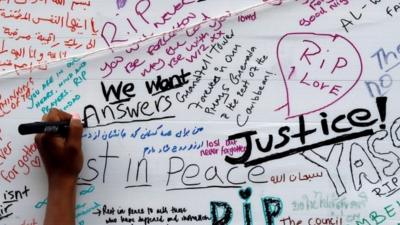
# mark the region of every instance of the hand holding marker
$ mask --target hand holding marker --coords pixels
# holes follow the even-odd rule
[[[39,122],[37,122],[27,123],[19,125],[18,130],[21,135],[27,135],[32,134],[45,133],[58,134],[62,136],[66,136],[67,135],[69,130],[70,120],[66,121],[48,122],[43,121]],[[82,124],[83,128],[87,128],[86,124]]]

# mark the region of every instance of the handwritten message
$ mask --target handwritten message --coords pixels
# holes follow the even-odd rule
[[[399,3],[382,0],[351,1],[347,0],[219,0],[175,0],[171,1],[133,0],[100,1],[82,0],[0,0],[0,176],[0,224],[42,225],[47,206],[47,178],[44,165],[33,137],[20,135],[17,130],[18,124],[39,120],[54,107],[69,112],[78,112],[87,126],[82,133],[83,167],[77,178],[77,198],[75,208],[75,220],[78,225],[112,224],[147,225],[181,224],[240,225],[392,225],[400,222],[400,204],[398,198],[400,187],[400,112],[397,100],[399,94],[400,42],[397,38],[400,7]]]

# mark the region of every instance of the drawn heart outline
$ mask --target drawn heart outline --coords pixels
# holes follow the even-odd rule
[[[345,96],[351,91],[361,78],[363,71],[363,64],[360,52],[358,50],[354,44],[350,40],[345,37],[338,34],[315,33],[313,32],[291,32],[293,33],[288,33],[281,37],[277,45],[276,51],[277,59],[280,71],[283,78],[285,87],[286,95],[286,103],[282,106],[275,110],[277,111],[283,108],[287,107],[287,115],[286,119],[293,118],[302,115],[310,114],[319,111],[328,107],[335,103]],[[288,82],[288,80],[284,71],[283,64],[280,55],[280,50],[282,42],[289,36],[297,36],[306,35],[331,38],[333,42],[337,40],[335,39],[343,40],[352,47],[356,54],[358,58],[357,58],[359,62],[360,70],[359,74],[355,77],[354,82],[351,86],[346,89],[343,93],[333,100],[307,111],[303,112],[297,112],[293,115],[290,106],[290,92]],[[316,96],[311,96],[314,97]]]
[[[31,165],[31,166],[36,167],[40,167],[41,165],[40,157],[39,156],[35,156],[35,159],[30,161]]]

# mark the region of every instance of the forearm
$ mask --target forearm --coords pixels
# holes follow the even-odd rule
[[[76,179],[72,178],[57,178],[49,180],[48,205],[47,204],[46,215],[44,225],[74,225],[75,223],[76,187]]]
[[[38,148],[42,160],[45,167],[48,178],[48,202],[44,221],[44,225],[75,225],[76,195],[76,182],[83,165],[82,139],[83,127],[79,115],[72,115],[52,107],[48,114],[43,115],[42,120],[46,122],[52,122],[69,121],[69,128],[67,133],[62,135],[44,132],[40,133],[35,136],[35,142]]]

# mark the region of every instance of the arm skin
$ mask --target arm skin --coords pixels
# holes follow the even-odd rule
[[[75,225],[76,183],[78,175],[82,168],[83,164],[83,157],[81,145],[81,140],[83,128],[80,119],[62,111],[53,108],[49,113],[43,116],[42,121],[66,121],[70,120],[70,126],[67,138],[52,134],[39,134],[35,136],[35,142],[37,145],[48,176],[48,201],[44,223],[44,225]]]
[[[70,179],[60,178],[58,179],[54,179],[51,181],[49,180],[48,205],[47,204],[46,214],[45,218],[44,225],[75,225],[75,216],[76,194],[76,179]]]

